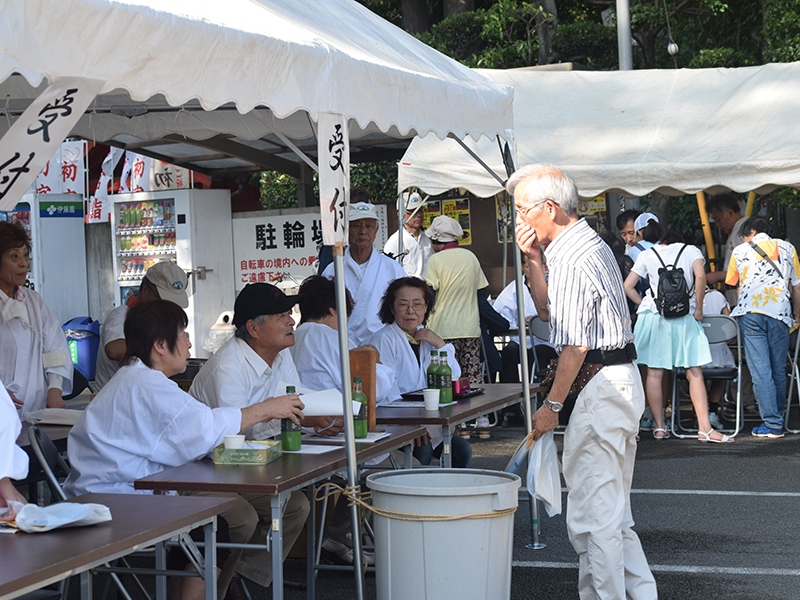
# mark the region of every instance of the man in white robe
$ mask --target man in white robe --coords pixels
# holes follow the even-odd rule
[[[414,193],[409,196],[402,227],[390,236],[383,248],[384,253],[392,256],[401,264],[407,275],[424,278],[425,269],[428,260],[433,253],[432,243],[422,228],[423,220],[423,208],[425,203],[418,194]],[[402,257],[398,260],[397,258],[400,254],[399,243],[401,232],[403,236],[403,246]]]
[[[27,476],[29,459],[26,454],[16,443],[17,438],[21,429],[21,424],[17,416],[15,406],[0,380],[0,521],[13,520],[16,514],[14,510],[9,506],[9,502],[17,502],[25,504],[27,500],[16,490],[10,479],[22,480]]]
[[[352,314],[348,320],[348,331],[351,341],[357,346],[363,345],[371,335],[383,326],[377,314],[381,300],[389,283],[407,275],[402,267],[395,261],[380,253],[374,246],[378,230],[378,219],[374,205],[363,202],[350,205],[349,230],[349,245],[344,254],[344,265],[345,285],[352,295],[355,303]],[[330,279],[334,278],[334,265],[330,264],[321,275]]]

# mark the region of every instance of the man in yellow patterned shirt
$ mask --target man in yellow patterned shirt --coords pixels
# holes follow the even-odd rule
[[[788,242],[769,237],[770,223],[762,217],[750,217],[742,225],[743,243],[734,249],[726,276],[726,284],[739,287],[737,304],[730,315],[738,319],[748,365],[752,375],[754,392],[763,423],[752,430],[753,436],[767,438],[783,438],[783,414],[786,404],[786,357],[788,352],[790,330],[800,319],[800,263],[794,246]]]

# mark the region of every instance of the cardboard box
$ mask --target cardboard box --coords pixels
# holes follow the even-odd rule
[[[246,444],[257,444],[264,447],[256,449],[247,448],[234,450],[230,449],[226,450],[223,445],[216,447],[213,453],[213,460],[215,464],[250,465],[262,465],[267,464],[277,459],[282,455],[280,440],[267,440],[261,441],[251,440],[247,440]]]

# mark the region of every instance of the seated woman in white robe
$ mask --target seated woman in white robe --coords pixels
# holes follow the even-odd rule
[[[294,333],[295,343],[291,350],[292,355],[299,377],[301,386],[314,390],[336,389],[341,391],[342,386],[341,377],[340,353],[334,281],[320,276],[312,276],[305,279],[299,290],[300,300],[301,321]],[[377,364],[376,369],[376,405],[401,397],[395,382],[395,372],[384,364]],[[353,307],[353,301],[349,291],[346,291],[346,298],[348,317]],[[351,350],[355,346],[351,343]]]
[[[66,338],[60,324],[37,292],[24,286],[30,262],[31,240],[24,228],[16,222],[0,222],[0,376],[11,399],[23,413],[48,408],[64,408],[63,394],[69,394],[72,389],[73,368]]]
[[[411,276],[393,281],[389,286],[382,300],[379,316],[385,326],[372,336],[369,342],[377,348],[385,364],[391,365],[395,372],[400,392],[405,393],[427,387],[427,370],[431,350],[446,351],[454,380],[461,376],[461,368],[455,360],[454,347],[424,325],[434,306],[434,296],[425,281]],[[443,446],[441,426],[428,426],[430,438],[426,444],[415,447],[413,454],[423,466],[430,464],[432,457],[440,458]],[[456,434],[451,439],[453,467],[468,468],[472,455],[470,443]]]

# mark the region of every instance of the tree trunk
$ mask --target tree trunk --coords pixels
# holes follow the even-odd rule
[[[556,0],[541,0],[541,7],[549,17],[541,14],[537,15],[536,20],[536,26],[539,43],[538,54],[538,65],[550,64],[552,56],[551,49],[557,23],[557,9]]]
[[[659,219],[659,222],[664,229],[668,229],[668,224],[670,213],[671,202],[672,198],[663,194],[656,192],[651,192],[651,199],[652,200],[650,212],[654,213]]]
[[[458,14],[475,10],[474,0],[443,0],[443,13],[445,18]]]
[[[428,16],[427,8],[425,0],[402,0],[403,29],[412,34],[417,33],[427,32],[430,26]]]

